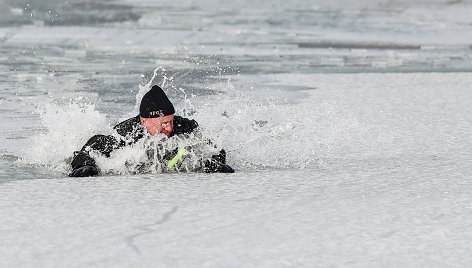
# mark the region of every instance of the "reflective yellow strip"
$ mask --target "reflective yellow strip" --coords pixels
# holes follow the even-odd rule
[[[185,148],[180,148],[176,156],[171,160],[170,161],[167,166],[170,170],[183,155],[186,151]]]

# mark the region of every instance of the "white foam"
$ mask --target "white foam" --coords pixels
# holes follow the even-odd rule
[[[73,152],[79,150],[92,135],[100,133],[110,133],[110,127],[106,120],[105,115],[101,114],[95,109],[95,105],[80,97],[64,103],[44,103],[37,109],[40,116],[41,123],[45,130],[43,133],[38,133],[33,136],[29,147],[23,152],[22,161],[27,164],[40,165],[44,165],[57,172],[68,172],[69,168],[67,159],[73,156]]]

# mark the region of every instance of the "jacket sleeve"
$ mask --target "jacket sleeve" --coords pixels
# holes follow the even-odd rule
[[[72,169],[74,170],[81,167],[86,166],[92,166],[97,167],[95,161],[89,154],[90,151],[98,152],[108,157],[112,151],[120,146],[120,144],[117,139],[112,136],[104,135],[95,135],[87,141],[87,143],[83,146],[81,150],[74,152],[74,157],[71,163]]]
[[[194,130],[198,128],[198,123],[194,120],[186,118],[179,116],[175,116],[174,119],[174,125],[173,130],[170,136],[184,134],[188,134],[192,132],[194,132]]]

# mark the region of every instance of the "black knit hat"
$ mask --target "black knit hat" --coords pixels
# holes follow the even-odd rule
[[[140,116],[144,118],[152,118],[174,114],[175,110],[172,104],[167,97],[163,90],[159,86],[155,85],[143,96],[140,106]]]

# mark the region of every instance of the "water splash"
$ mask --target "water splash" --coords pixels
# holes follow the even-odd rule
[[[169,138],[162,134],[158,134],[154,136],[148,135],[131,145],[113,151],[109,157],[96,154],[93,155],[103,174],[145,174],[149,173],[154,174],[158,173],[181,172],[197,172],[202,171],[204,161],[219,152],[220,148],[214,144],[208,143],[209,139],[205,131],[198,130],[185,137],[176,136]],[[177,148],[186,148],[185,152],[181,158],[174,167],[168,169],[167,164],[177,153]]]
[[[200,136],[186,140],[170,139],[164,142],[160,136],[148,137],[131,146],[115,151],[110,158],[96,156],[97,162],[104,173],[115,174],[157,173],[166,171],[162,161],[165,154],[179,147],[193,147],[188,155],[184,170],[196,171],[201,167],[202,155],[208,155],[216,149],[224,148],[227,152],[227,162],[237,170],[278,169],[299,169],[319,167],[324,160],[333,156],[341,157],[347,153],[355,151],[366,130],[359,123],[353,113],[332,101],[326,101],[312,89],[299,90],[297,98],[287,97],[287,92],[276,86],[262,89],[252,88],[246,83],[239,85],[234,82],[239,76],[228,76],[205,82],[200,86],[214,94],[197,95],[194,88],[182,87],[179,80],[161,67],[157,67],[148,81],[139,86],[139,91],[136,95],[136,104],[131,116],[135,116],[138,112],[141,98],[157,80],[167,93],[179,92],[180,98],[172,99],[176,107],[176,114],[196,120],[200,126]],[[40,110],[41,121],[46,131],[37,135],[33,140],[32,146],[23,158],[29,164],[45,164],[58,172],[69,172],[69,159],[75,150],[79,150],[87,140],[95,134],[116,134],[105,120],[105,116],[97,111],[91,102],[83,98],[77,98],[66,103],[44,104]],[[204,146],[203,138],[212,140],[213,148]],[[154,151],[151,158],[149,151]]]
[[[21,162],[25,164],[38,165],[45,166],[56,172],[62,173],[67,172],[69,168],[67,159],[71,157],[73,152],[80,149],[91,136],[95,134],[111,132],[111,128],[107,122],[105,116],[97,111],[94,104],[82,97],[77,97],[65,103],[44,103],[40,105],[37,111],[40,117],[41,124],[44,128],[44,132],[38,133],[32,137],[31,145],[27,150],[22,153]]]
[[[146,93],[150,90],[156,77],[160,76],[162,77],[162,81],[160,87],[164,89],[165,85],[166,82],[168,78],[165,73],[166,69],[164,67],[160,66],[155,69],[152,76],[148,81],[144,83],[139,85],[139,90],[136,95],[136,103],[131,116],[133,116],[137,114],[139,114],[139,107],[142,99],[145,94]]]

